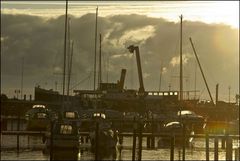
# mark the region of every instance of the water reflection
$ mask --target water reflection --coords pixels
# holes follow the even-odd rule
[[[56,150],[57,149],[53,150],[52,156],[52,160],[80,160],[79,155],[80,157],[79,152],[78,150],[73,150],[67,149],[69,150],[62,149],[58,149]]]

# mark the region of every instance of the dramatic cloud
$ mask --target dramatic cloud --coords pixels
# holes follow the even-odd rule
[[[119,79],[121,68],[127,68],[126,85],[129,88],[133,88],[138,89],[138,83],[136,57],[125,48],[129,45],[139,45],[141,58],[141,62],[146,90],[158,90],[161,65],[163,66],[162,79],[162,90],[167,90],[170,83],[173,90],[179,90],[178,79],[172,79],[173,75],[179,76],[179,23],[170,22],[161,18],[152,18],[141,15],[132,14],[130,15],[120,15],[103,17],[99,17],[99,32],[102,36],[102,59],[103,81],[115,82]],[[35,85],[38,84],[43,87],[55,89],[55,82],[58,81],[58,91],[62,83],[63,55],[64,27],[64,16],[48,19],[41,18],[36,16],[26,15],[16,15],[2,14],[1,39],[1,44],[2,57],[1,61],[2,85],[2,92],[13,95],[14,89],[20,89],[22,59],[24,58],[24,88],[26,93],[30,93]],[[200,22],[184,21],[183,26],[183,44],[184,76],[189,76],[188,84],[184,84],[184,88],[193,89],[194,85],[195,59],[188,37],[192,37],[193,42],[202,65],[211,90],[213,94],[217,83],[220,83],[220,99],[226,99],[228,92],[228,86],[232,86],[232,96],[238,92],[239,84],[239,44],[238,29],[234,29],[229,26],[213,24],[211,25]],[[93,88],[93,75],[95,28],[95,14],[88,13],[80,17],[71,16],[71,38],[74,42],[74,48],[72,76],[72,87],[82,81],[75,89]],[[197,88],[202,91],[205,87],[198,68],[197,73]],[[206,91],[201,97],[208,98]],[[99,51],[99,41],[97,44],[97,51]]]

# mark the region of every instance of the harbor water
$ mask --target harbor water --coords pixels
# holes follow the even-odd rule
[[[37,136],[19,136],[20,149],[18,153],[16,149],[17,145],[17,137],[13,135],[12,136],[8,135],[1,135],[1,160],[48,160],[50,159],[49,155],[44,155],[42,152],[44,145],[42,142],[42,138]],[[206,160],[205,142],[205,138],[197,138],[194,140],[194,144],[192,148],[187,148],[185,152],[185,160]],[[146,148],[146,138],[144,138],[142,143],[143,147],[142,154],[142,160],[170,160],[170,148],[160,149],[155,146],[155,148],[150,150]],[[132,143],[132,137],[124,137],[123,144],[123,148],[121,153],[122,154],[118,153],[117,160],[132,160],[132,149],[131,151]],[[73,154],[77,156],[72,156],[71,151],[65,151],[60,153],[61,155],[66,156],[70,156],[75,158],[78,160],[94,160],[94,154],[92,153],[86,148],[85,149],[81,148],[78,154]],[[226,150],[221,148],[221,142],[219,139],[218,160],[226,160]],[[214,140],[209,138],[209,148],[210,146],[209,159],[214,161]],[[182,148],[174,148],[174,160],[182,160]],[[239,143],[235,140],[233,142],[233,149],[239,147]],[[88,147],[90,143],[82,145],[84,147]],[[233,160],[235,157],[234,150],[233,152]],[[108,158],[104,158],[107,160]]]

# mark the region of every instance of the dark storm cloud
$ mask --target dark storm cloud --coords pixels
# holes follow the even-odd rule
[[[98,21],[99,31],[103,37],[102,45],[104,77],[104,81],[106,77],[106,68],[107,56],[109,56],[109,76],[111,82],[115,82],[119,78],[121,68],[127,68],[126,86],[131,88],[131,73],[134,73],[135,80],[134,87],[138,88],[137,72],[135,58],[127,51],[126,47],[132,43],[140,46],[140,50],[145,87],[150,90],[158,90],[160,65],[162,63],[165,68],[162,81],[162,89],[167,90],[169,83],[172,83],[172,87],[178,90],[178,86],[177,81],[172,78],[173,75],[178,75],[179,71],[177,61],[179,53],[179,35],[180,28],[179,23],[170,22],[164,19],[147,17],[142,15],[133,15],[121,15],[105,17],[99,17]],[[51,81],[57,78],[51,77],[54,72],[61,72],[63,61],[64,17],[64,15],[54,19],[45,20],[39,17],[24,15],[12,15],[2,14],[1,38],[2,44],[2,59],[1,66],[3,83],[2,87],[14,86],[14,81],[7,81],[8,77],[19,79],[22,57],[24,57],[25,80],[27,81],[30,89],[40,80]],[[185,64],[185,76],[187,73],[190,77],[188,88],[193,88],[194,69],[193,65],[195,60],[188,38],[192,37],[194,43],[201,62],[205,71],[206,76],[213,92],[216,83],[220,83],[225,89],[230,84],[234,89],[238,89],[238,54],[239,50],[238,45],[238,30],[225,25],[217,24],[207,24],[200,22],[183,21],[183,53],[188,59]],[[73,78],[73,82],[78,82],[89,74],[93,69],[94,46],[95,14],[87,14],[80,17],[75,17],[71,16],[71,37],[74,41]],[[198,88],[202,90],[204,86],[201,76],[199,74],[198,79]],[[175,61],[175,65],[169,63]]]

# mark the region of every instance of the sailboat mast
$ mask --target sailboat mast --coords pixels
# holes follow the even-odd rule
[[[98,13],[98,6],[96,9],[96,16],[95,31],[95,48],[94,63],[94,92],[96,88],[96,85],[95,87],[96,84],[96,64],[97,50],[96,51],[97,45],[97,27]]]
[[[183,99],[183,78],[182,63],[182,21],[183,17],[181,14],[180,18],[181,22],[180,23],[180,101],[184,100]]]
[[[68,18],[68,29],[67,30],[68,34],[67,38],[68,36],[67,40],[68,38],[68,48],[67,55],[68,61],[67,59],[68,65],[67,63],[68,67],[67,65],[68,69],[67,67],[68,71],[68,75],[67,73],[68,78],[67,85],[67,97],[69,97],[69,93],[70,79],[70,58],[71,60],[70,56],[71,52],[70,53],[71,47],[70,32],[70,18]]]
[[[195,69],[194,82],[194,99],[196,99],[196,86],[197,76],[196,72],[197,74],[197,62],[195,60]]]
[[[22,67],[21,71],[22,69],[21,74],[21,99],[24,99],[22,98],[23,94],[23,79],[24,65],[24,56],[22,59]]]
[[[195,50],[195,47],[194,46],[191,38],[189,38],[191,44],[195,55],[197,61],[202,75],[204,80],[204,82],[207,88],[207,90],[209,94],[211,100],[214,105],[214,102],[209,88],[204,74],[199,60]]]
[[[161,63],[160,71],[160,75],[159,86],[159,93],[161,90],[161,86],[162,76],[162,72],[163,68]]]
[[[102,66],[101,63],[101,56],[102,58],[101,51],[101,43],[102,41],[101,34],[99,34],[99,42],[100,40],[99,47],[99,83],[98,81],[99,85],[98,83],[99,87],[100,90],[100,85],[102,81],[101,74],[102,76],[102,72],[101,69],[102,71],[101,66]]]
[[[73,47],[74,43],[72,40],[71,47],[71,51],[69,60],[69,64],[68,77],[68,102],[69,100],[69,94],[70,88],[69,90],[70,86],[71,74],[72,69],[72,65],[73,51]]]
[[[62,107],[64,111],[64,102],[65,86],[65,80],[66,64],[66,46],[67,32],[67,28],[68,12],[68,0],[66,0],[66,4],[65,17],[65,25],[64,40],[64,59],[63,74],[63,87],[62,94],[63,92],[62,103]]]

